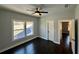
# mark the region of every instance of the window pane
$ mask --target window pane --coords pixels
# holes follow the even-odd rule
[[[20,22],[14,21],[14,30],[19,29],[24,29],[24,22]]]
[[[31,21],[27,22],[26,23],[26,35],[28,36],[33,34],[33,22]]]
[[[17,30],[15,31],[14,32],[14,39],[19,39],[25,37],[25,33],[24,30]]]

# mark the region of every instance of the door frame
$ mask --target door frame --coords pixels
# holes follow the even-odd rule
[[[58,28],[59,26],[58,36],[59,40],[60,40],[62,36],[61,35],[61,31],[62,27],[61,29],[62,25],[61,27],[61,22],[71,22],[71,25],[70,30],[71,28],[69,35],[70,33],[70,40],[72,44],[72,49],[73,47],[72,51],[73,49],[73,53],[75,53],[75,43],[74,45],[75,41],[75,25],[74,27],[75,23],[75,20],[74,19],[70,19],[68,20],[58,20]],[[73,34],[72,32],[73,30]]]
[[[60,40],[62,36],[61,34],[62,32],[62,27],[61,24],[62,26],[61,22],[69,22],[70,23],[69,27],[70,25],[70,29],[72,29],[72,26],[73,25],[71,25],[73,20],[58,20],[58,28],[59,26],[58,30],[59,28],[58,33],[58,39]],[[72,39],[72,30],[68,33],[70,34],[70,39]]]
[[[78,19],[75,19],[75,54],[78,54]]]

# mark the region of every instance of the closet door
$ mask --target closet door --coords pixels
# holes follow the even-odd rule
[[[48,38],[50,41],[54,41],[54,24],[53,20],[49,20],[48,23]]]

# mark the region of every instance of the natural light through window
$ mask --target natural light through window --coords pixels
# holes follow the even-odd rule
[[[23,37],[25,36],[24,29],[24,22],[16,21],[14,21],[14,39],[24,38]]]
[[[14,26],[13,28],[14,30],[14,40],[17,39],[23,38],[27,36],[33,35],[33,21],[24,21],[26,22],[19,21],[15,21],[13,22]]]
[[[28,36],[33,34],[33,22],[29,21],[27,22],[26,23],[27,26],[26,27],[26,35]]]

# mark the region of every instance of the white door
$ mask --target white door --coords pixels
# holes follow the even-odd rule
[[[54,41],[54,24],[53,20],[49,20],[48,23],[48,39],[52,41]]]

